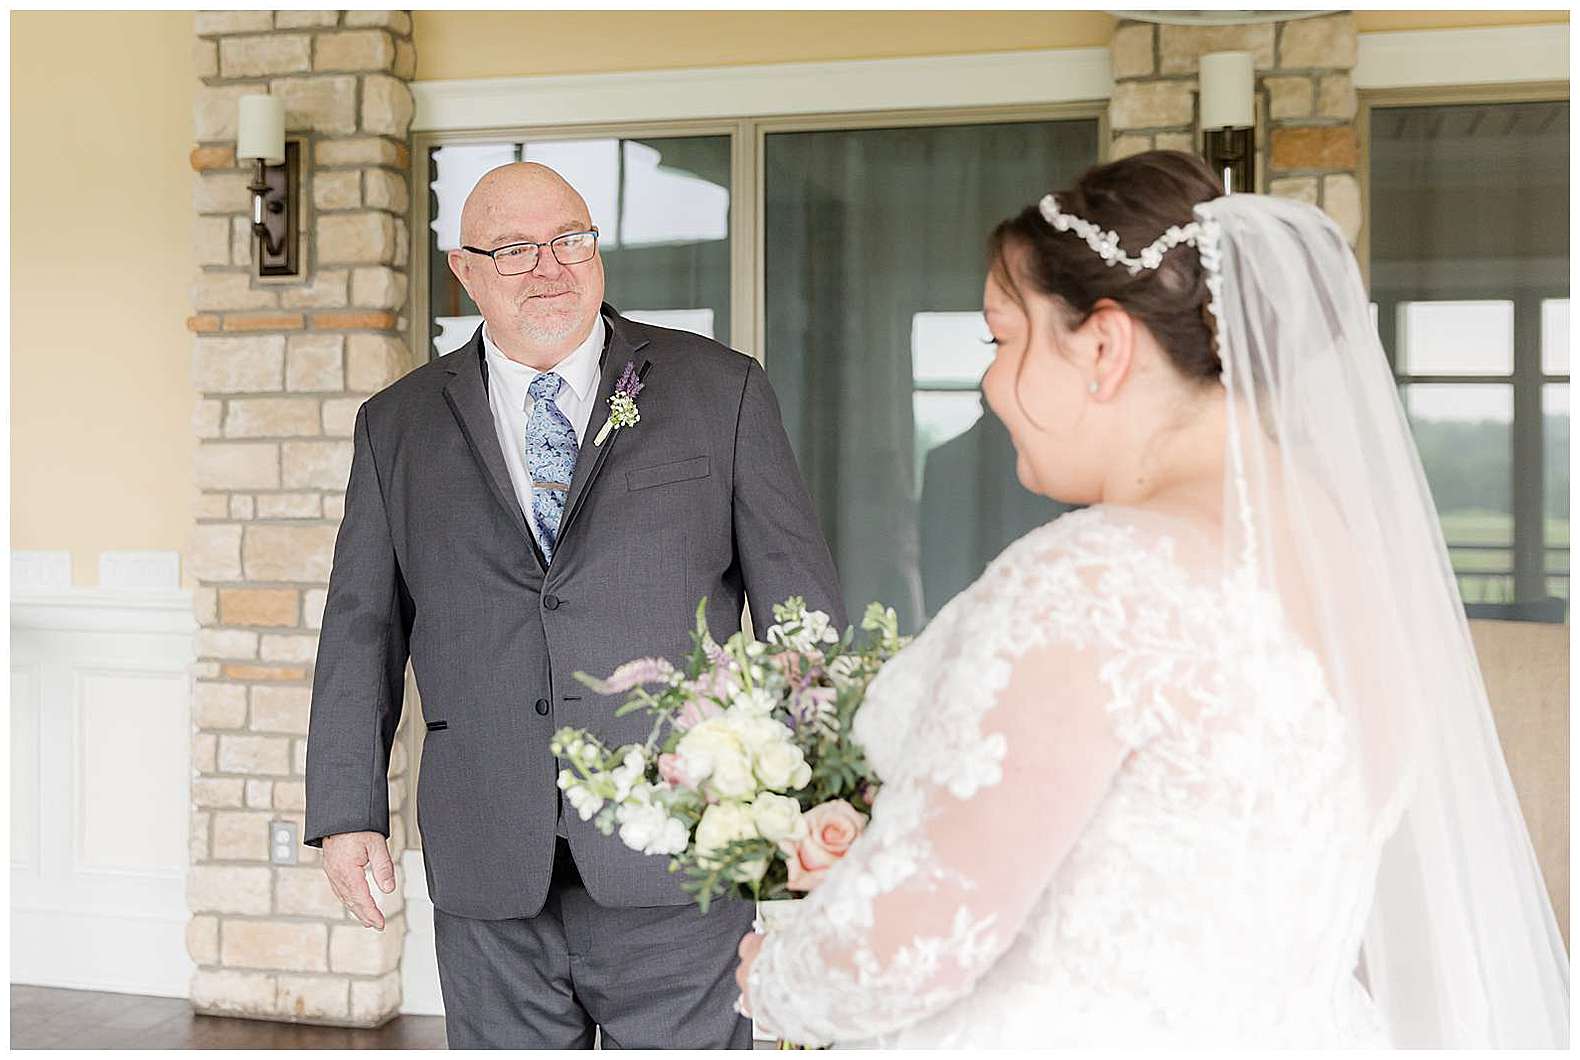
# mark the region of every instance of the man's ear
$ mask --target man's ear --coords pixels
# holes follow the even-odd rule
[[[468,295],[472,294],[468,282],[467,270],[469,263],[465,261],[466,252],[453,249],[446,254],[447,263],[452,273],[467,291]]]
[[[1123,385],[1133,367],[1137,326],[1134,318],[1112,299],[1099,299],[1094,305],[1086,323],[1096,341],[1095,378],[1098,387],[1093,397],[1099,400],[1110,400]]]

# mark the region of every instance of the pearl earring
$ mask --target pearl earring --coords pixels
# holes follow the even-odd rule
[[[1097,381],[1094,380],[1088,383],[1087,388],[1088,394],[1095,395],[1099,392],[1100,386]]]

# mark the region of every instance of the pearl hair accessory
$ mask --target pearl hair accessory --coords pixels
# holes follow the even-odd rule
[[[1160,267],[1166,252],[1181,244],[1198,245],[1203,233],[1200,222],[1194,221],[1184,226],[1171,226],[1160,237],[1134,257],[1128,256],[1120,246],[1117,233],[1103,230],[1092,222],[1060,210],[1055,195],[1047,194],[1040,200],[1039,209],[1042,216],[1055,230],[1075,232],[1110,266],[1123,264],[1133,276],[1145,268],[1154,270]]]

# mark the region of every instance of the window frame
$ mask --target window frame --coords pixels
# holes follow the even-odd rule
[[[1489,287],[1455,290],[1453,300],[1492,300],[1513,302],[1513,372],[1506,375],[1418,375],[1399,371],[1398,310],[1403,302],[1377,303],[1379,336],[1397,385],[1426,384],[1470,385],[1479,384],[1509,384],[1513,397],[1511,433],[1511,509],[1515,532],[1510,547],[1514,600],[1547,598],[1547,554],[1544,499],[1543,394],[1547,384],[1570,383],[1570,375],[1544,373],[1541,354],[1541,302],[1551,298],[1571,298],[1570,290],[1534,292],[1519,298],[1507,290]],[[1357,174],[1361,190],[1363,221],[1356,250],[1368,296],[1373,298],[1371,241],[1372,123],[1376,110],[1395,108],[1559,102],[1571,101],[1568,82],[1546,81],[1524,83],[1439,86],[1359,90],[1357,122],[1360,144]],[[1572,578],[1566,598],[1572,598]]]
[[[1096,99],[1089,101],[834,112],[800,115],[555,125],[531,124],[414,133],[409,176],[413,190],[409,222],[413,262],[411,316],[407,324],[409,347],[430,359],[431,278],[428,270],[427,233],[433,219],[429,199],[429,156],[433,148],[458,144],[599,139],[655,139],[696,136],[729,136],[732,182],[729,220],[731,244],[730,302],[731,326],[727,344],[766,362],[764,211],[766,198],[764,164],[766,136],[781,133],[1095,119],[1098,123],[1099,162],[1108,160],[1108,100]]]

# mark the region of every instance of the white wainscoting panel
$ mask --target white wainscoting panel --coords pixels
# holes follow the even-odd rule
[[[189,708],[195,632],[190,595],[177,589],[68,590],[11,597],[11,767],[12,771],[11,982],[186,997],[192,967],[185,948],[191,729]]]
[[[402,961],[402,1013],[418,1015],[443,1015],[443,1002],[437,970],[433,918],[433,905],[426,889],[426,880],[422,851],[406,850],[401,858],[407,926]]]

